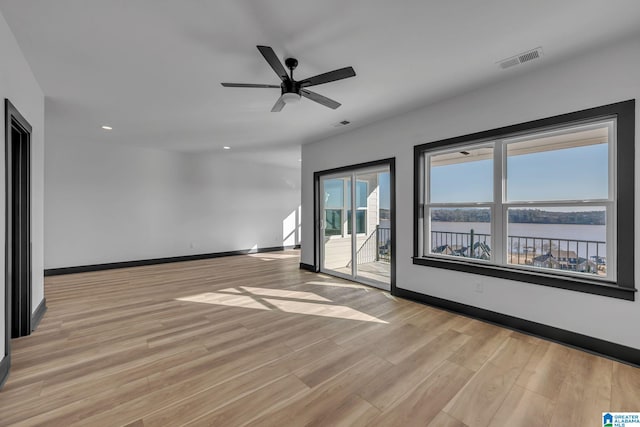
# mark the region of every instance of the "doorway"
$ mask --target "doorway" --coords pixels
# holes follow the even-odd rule
[[[394,257],[394,158],[381,161],[363,164],[316,173],[317,210],[316,216],[318,227],[316,231],[317,252],[318,256],[316,262],[318,271],[358,282],[390,291],[395,282]]]
[[[31,294],[31,238],[30,234],[31,224],[30,155],[31,127],[9,100],[5,100],[6,122],[5,155],[6,179],[6,252],[5,256],[6,274],[5,278],[6,288],[6,323],[7,329],[5,350],[9,349],[9,338],[16,338],[31,334],[31,315],[32,311]]]

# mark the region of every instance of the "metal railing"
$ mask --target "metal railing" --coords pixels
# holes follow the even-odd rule
[[[491,235],[487,234],[475,233],[472,228],[469,233],[463,232],[431,231],[432,249],[433,253],[484,259],[490,259],[491,251]]]
[[[377,226],[372,234],[370,234],[357,251],[356,257],[358,265],[377,261],[389,263],[391,258],[391,232],[390,228]]]
[[[606,274],[606,242],[589,240],[548,238],[529,236],[507,236],[507,262],[511,264],[530,265],[537,267],[557,269],[600,274]],[[431,231],[431,253],[485,259],[491,259],[491,235],[475,233],[473,229],[467,232]]]
[[[387,227],[376,226],[377,244],[377,261],[385,262],[390,264],[391,258],[391,253],[392,249],[391,244],[391,229]]]
[[[509,262],[514,264],[535,265],[533,266],[592,273],[606,272],[606,242],[589,240],[546,238],[527,236],[508,236],[508,248]]]

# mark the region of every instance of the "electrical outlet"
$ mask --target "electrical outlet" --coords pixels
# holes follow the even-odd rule
[[[195,243],[194,242],[190,242],[189,248],[190,247],[192,249],[196,248],[195,247]]]
[[[484,284],[481,282],[477,282],[475,285],[475,292],[478,293],[483,293],[484,291]]]

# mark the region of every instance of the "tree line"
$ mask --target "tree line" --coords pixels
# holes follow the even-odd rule
[[[605,225],[605,211],[562,212],[548,211],[537,209],[509,209],[509,223],[558,224],[600,225]],[[456,222],[490,222],[490,213],[488,209],[433,209],[431,212],[431,221]]]

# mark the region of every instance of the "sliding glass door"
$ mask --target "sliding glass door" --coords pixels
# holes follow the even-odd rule
[[[322,226],[322,239],[323,243],[321,264],[324,271],[328,271],[345,276],[353,276],[353,266],[351,262],[353,254],[353,242],[350,228],[351,222],[348,218],[350,211],[350,186],[353,174],[343,175],[324,177],[321,181],[322,204],[321,213],[323,219]]]
[[[323,175],[320,179],[320,233],[321,237],[320,254],[321,271],[389,290],[391,274],[391,191],[389,165],[357,169],[339,173]]]

